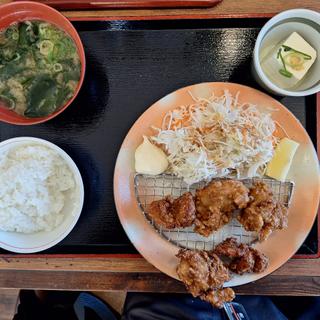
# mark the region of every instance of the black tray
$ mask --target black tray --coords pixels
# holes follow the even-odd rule
[[[250,75],[250,60],[255,41],[260,28],[266,21],[262,19],[249,20],[243,19],[182,21],[134,22],[121,21],[111,22],[74,22],[83,42],[86,53],[87,63],[86,77],[80,94],[69,108],[56,118],[43,124],[30,126],[17,126],[0,123],[0,141],[19,136],[32,136],[46,139],[63,148],[74,160],[80,169],[85,185],[85,203],[79,222],[66,239],[45,253],[135,253],[119,222],[113,201],[113,171],[118,151],[126,134],[136,119],[152,104],[165,95],[181,87],[196,83],[212,81],[224,81],[235,82],[259,88]],[[276,98],[292,111],[305,127],[316,145],[316,96],[305,98]],[[318,237],[316,224],[298,253],[306,255],[318,253]]]

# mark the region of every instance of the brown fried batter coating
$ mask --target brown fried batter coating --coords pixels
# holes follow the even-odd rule
[[[250,190],[250,196],[251,200],[247,207],[239,214],[238,219],[239,221],[247,231],[255,231],[259,233],[259,241],[263,241],[267,239],[272,232],[277,229],[283,229],[287,227],[288,219],[288,209],[283,205],[273,200],[273,194],[268,185],[263,182],[256,182]]]
[[[202,294],[200,297],[201,299],[210,303],[214,306],[218,308],[222,308],[224,302],[231,302],[235,297],[235,292],[230,288],[221,288],[223,289],[211,290],[206,293],[207,294]]]
[[[245,244],[239,243],[237,242],[236,238],[228,238],[215,247],[214,251],[217,255],[229,258],[231,258],[231,262],[228,264],[228,268],[235,273],[240,274],[247,273],[259,273],[264,271],[268,267],[269,261],[268,257],[262,253],[255,249]]]
[[[176,223],[176,227],[180,228],[184,228],[192,225],[194,221],[195,217],[195,210],[196,212],[194,200],[192,195],[189,191],[173,201],[173,203],[171,209],[171,211],[174,217]]]
[[[252,273],[254,268],[255,263],[255,259],[253,254],[250,249],[243,255],[243,256],[232,260],[228,267],[229,269],[235,273],[239,274],[248,273]]]
[[[266,270],[269,264],[269,259],[267,256],[255,249],[251,248],[251,250],[254,256],[255,262],[253,270],[253,272],[258,273],[260,273]]]
[[[230,279],[229,271],[228,270],[216,254],[204,251],[183,249],[179,251],[177,257],[181,259],[177,267],[177,273],[179,277],[184,283],[188,291],[195,297],[199,296],[200,298],[209,302],[218,307],[222,307],[223,302],[230,301],[234,298],[234,293],[232,289],[221,289],[224,283]]]
[[[236,209],[245,208],[249,200],[248,193],[249,191],[242,182],[233,180],[221,180],[219,181],[213,181],[206,187],[196,191],[196,214],[195,227],[194,231],[204,236],[209,236],[212,232],[217,230],[230,221],[232,217],[232,212]]]
[[[172,203],[172,199],[169,195],[165,198],[160,200],[154,201],[149,205],[148,212],[156,224],[164,227],[170,229],[175,228],[175,221],[173,216],[170,210]]]
[[[177,268],[177,273],[179,277],[184,283],[187,289],[193,296],[197,296],[209,289],[209,283],[208,285],[209,275],[209,263],[210,259],[207,252],[202,251],[180,250],[177,257],[180,258],[180,262]]]
[[[242,274],[247,272],[250,273],[255,272],[253,273],[258,273],[262,272],[267,268],[269,263],[269,259],[262,253],[253,248],[249,248],[247,252],[242,257],[234,259],[229,265],[229,269],[234,272],[238,274]]]
[[[181,249],[176,257],[180,258],[180,262],[177,268],[177,273],[179,277],[185,284],[192,295],[197,296],[213,288],[220,288],[224,282],[228,281],[230,277],[228,270],[223,264],[221,260],[213,253],[209,253],[205,251],[191,250],[187,250]]]
[[[148,212],[153,219],[156,224],[164,227],[168,229],[178,228],[182,228],[190,226],[193,224],[195,217],[195,205],[192,194],[189,191],[178,198],[174,200],[169,195],[165,198],[160,200],[154,201],[149,205]]]
[[[225,256],[231,258],[238,258],[243,256],[247,250],[248,246],[244,244],[240,244],[238,243],[236,238],[231,237],[226,239],[215,247],[214,252],[219,256]]]

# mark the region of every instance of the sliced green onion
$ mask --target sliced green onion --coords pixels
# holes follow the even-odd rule
[[[63,70],[63,66],[59,63],[55,63],[53,66],[53,71],[56,72],[61,72]]]
[[[41,54],[46,56],[51,53],[54,47],[54,45],[51,41],[47,40],[42,40],[44,41],[41,41],[39,46],[40,52]]]
[[[38,28],[39,32],[39,34],[44,36],[46,33],[49,26],[47,23],[40,23]]]
[[[285,52],[290,51],[292,51],[300,54],[303,55],[305,60],[311,60],[312,58],[311,56],[305,53],[294,49],[288,46],[284,45],[281,46],[283,47]]]
[[[15,52],[13,57],[13,61],[18,61],[21,57],[19,53],[17,52]]]
[[[17,41],[19,38],[19,34],[18,30],[16,26],[12,26],[8,28],[5,32],[6,37],[15,41]]]
[[[29,21],[27,21],[23,22],[27,25],[26,30],[27,31],[33,30],[32,29],[32,23]]]
[[[279,73],[284,76],[290,78],[292,77],[292,73],[287,70],[286,65],[284,59],[282,55],[282,50],[280,47],[277,54],[277,59],[279,59],[280,57],[283,67],[283,69],[279,69]]]
[[[19,38],[19,34],[15,32],[16,33],[12,33],[12,39],[14,40],[18,40]]]
[[[292,73],[287,70],[283,69],[279,69],[279,73],[284,76],[288,78],[291,78],[292,77]]]

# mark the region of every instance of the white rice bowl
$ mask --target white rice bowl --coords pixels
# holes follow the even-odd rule
[[[82,209],[84,193],[82,179],[77,167],[72,160],[62,149],[47,141],[35,138],[24,137],[6,140],[0,143],[0,247],[10,251],[27,253],[41,251],[53,246],[60,241],[72,230],[78,219]]]

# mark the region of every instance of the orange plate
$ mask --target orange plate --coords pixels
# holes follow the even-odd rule
[[[65,105],[55,112],[46,117],[32,118],[26,118],[0,105],[0,120],[9,123],[20,125],[30,125],[44,122],[53,118],[65,110],[70,105],[77,95],[83,82],[85,71],[85,55],[82,43],[77,32],[69,20],[56,10],[46,5],[36,2],[22,1],[20,2],[14,2],[6,4],[0,6],[0,29],[4,29],[13,23],[26,20],[42,20],[54,24],[71,36],[76,45],[81,64],[81,73],[79,82],[75,94]]]
[[[251,274],[235,277],[225,285],[230,286],[239,285],[254,281],[271,273],[285,263],[300,247],[311,229],[317,214],[320,190],[319,167],[317,155],[308,134],[293,114],[280,103],[266,94],[246,86],[231,83],[213,82],[198,84],[180,89],[166,96],[158,101],[142,114],[130,130],[123,143],[116,162],[114,177],[114,193],[116,206],[120,220],[130,240],[141,254],[152,264],[163,272],[177,279],[176,268],[178,261],[175,256],[178,251],[177,247],[160,236],[146,220],[139,207],[135,197],[133,179],[135,173],[134,166],[134,153],[136,148],[142,141],[142,135],[152,135],[151,125],[160,126],[163,117],[166,112],[179,106],[193,103],[189,91],[196,97],[209,97],[213,91],[217,95],[221,95],[226,88],[234,95],[240,91],[239,102],[249,102],[257,106],[261,110],[272,112],[272,118],[280,123],[291,138],[300,144],[295,156],[287,179],[295,182],[295,188],[289,212],[289,225],[287,229],[273,233],[268,240],[255,246],[270,258],[270,264],[267,270],[260,274]]]

